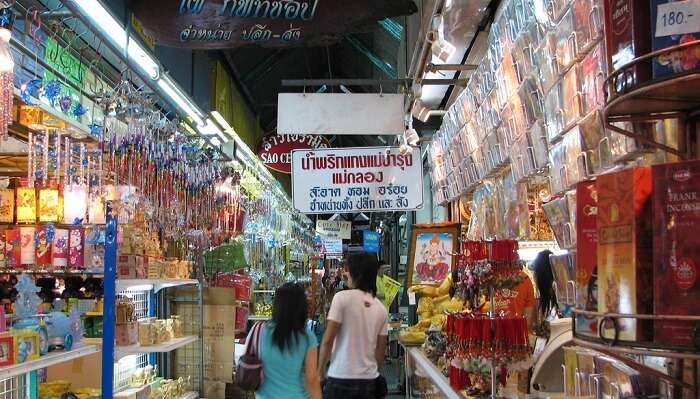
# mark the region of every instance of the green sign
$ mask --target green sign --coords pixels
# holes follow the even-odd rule
[[[44,61],[53,68],[61,73],[64,77],[59,77],[51,71],[47,69],[44,70],[44,82],[55,80],[61,82],[61,96],[69,94],[74,102],[81,102],[81,93],[70,85],[66,84],[65,79],[79,87],[83,87],[87,69],[86,65],[73,55],[66,49],[60,45],[50,37],[46,39],[45,46]],[[76,119],[73,115],[69,113],[70,117]],[[55,108],[58,105],[53,104]]]

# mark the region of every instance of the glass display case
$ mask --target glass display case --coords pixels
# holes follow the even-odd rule
[[[405,346],[405,354],[406,390],[408,399],[464,399],[464,396],[453,389],[450,385],[447,379],[425,355],[420,347],[411,347]]]

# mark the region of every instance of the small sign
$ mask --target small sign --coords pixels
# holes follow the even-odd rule
[[[328,256],[342,256],[343,252],[343,248],[342,239],[328,238],[323,240],[323,245],[321,249],[321,253]]]
[[[317,220],[316,225],[316,233],[325,238],[347,239],[348,241],[351,237],[351,227],[352,223],[348,221]]]
[[[416,305],[416,296],[415,292],[408,292],[408,295],[409,305]]]
[[[378,253],[380,244],[380,235],[378,232],[371,230],[363,230],[363,243],[364,251],[370,253]]]
[[[659,37],[700,32],[700,1],[696,0],[685,0],[683,1],[674,1],[657,5],[657,12],[655,37]]]

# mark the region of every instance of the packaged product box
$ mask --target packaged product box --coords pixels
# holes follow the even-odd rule
[[[552,86],[551,90],[545,95],[545,105],[544,112],[547,137],[550,145],[559,140],[564,131],[564,120],[563,109],[564,105],[561,81]]]
[[[616,70],[636,58],[649,53],[651,48],[649,4],[649,0],[605,0],[605,29],[608,64],[611,71]],[[622,94],[637,85],[651,79],[651,64],[645,61],[636,65],[623,74],[615,81],[615,91]]]
[[[570,8],[563,16],[556,26],[556,51],[557,71],[559,76],[563,76],[566,71],[573,65],[577,58],[575,46],[575,42],[572,38],[572,32],[574,29],[573,13]]]
[[[564,357],[565,373],[564,377],[565,381],[565,395],[569,397],[576,395],[576,378],[578,366],[577,365],[577,356],[575,347],[563,347]]]
[[[117,277],[121,279],[132,279],[136,278],[136,268],[135,270],[136,263],[134,255],[117,255]]]
[[[573,256],[569,253],[565,254],[559,255],[550,255],[550,260],[555,287],[557,299],[560,311],[564,311],[569,307],[574,305],[574,299],[575,295],[572,289],[573,288],[570,282],[573,282],[575,278],[574,273]]]
[[[700,160],[652,166],[652,172],[654,188],[653,197],[654,241],[654,313],[665,315],[700,315],[700,244],[698,240],[698,226],[700,226]],[[700,329],[700,322],[669,320],[654,320],[654,340],[659,343],[700,346],[700,342],[693,341],[694,328]]]
[[[7,262],[6,247],[7,249],[6,240],[6,230],[2,229],[4,230],[0,230],[0,268],[4,268],[7,267]]]
[[[686,23],[678,23],[677,18],[692,18],[697,16],[688,12],[686,7],[676,8],[671,3],[689,3],[688,1],[670,0],[651,0],[651,13],[652,47],[653,51],[659,50],[680,44],[691,42],[700,39],[700,31],[697,30],[698,24]],[[653,75],[655,79],[700,69],[700,46],[692,46],[687,48],[661,55],[653,59]],[[679,10],[684,17],[677,17]]]
[[[576,347],[576,362],[578,373],[576,376],[576,382],[579,388],[580,394],[585,396],[590,395],[595,395],[595,384],[590,376],[596,374],[595,362],[596,352],[591,351],[580,347]]]
[[[10,269],[17,269],[21,268],[21,237],[19,228],[12,228],[5,231],[6,243],[6,253],[7,267]]]
[[[598,307],[598,295],[596,274],[598,235],[597,226],[597,201],[598,197],[595,181],[586,181],[576,184],[576,232],[577,240],[575,256],[575,273],[576,283],[575,304],[578,309],[597,311]],[[576,332],[587,335],[597,336],[598,328],[597,318],[583,315],[576,315]]]
[[[35,239],[36,243],[35,248],[36,253],[35,256],[36,261],[36,265],[47,266],[52,264],[52,245],[47,236],[47,230],[46,226],[40,226],[36,228],[36,234]]]
[[[600,294],[598,298],[598,312],[636,314],[650,314],[652,309],[653,288],[652,277],[651,168],[636,167],[598,176],[596,183],[598,198],[597,228],[598,232],[597,258],[598,262],[598,285]],[[648,320],[627,319],[617,319],[619,339],[626,341],[639,341],[650,340],[652,328]],[[601,327],[605,338],[615,338],[615,330],[611,323],[606,323]]]
[[[599,109],[605,104],[605,80],[607,76],[607,64],[605,56],[605,47],[604,42],[598,42],[583,59],[579,66],[580,70],[582,101],[582,112],[584,115]]]
[[[562,92],[561,90],[563,107],[563,124],[565,129],[569,128],[580,119],[581,115],[582,94],[581,89],[581,85],[579,73],[579,68],[573,68],[569,69],[564,76],[562,80]]]
[[[68,255],[69,229],[55,229],[54,234],[54,238],[52,244],[52,263],[53,267],[60,268],[64,268],[68,266]]]
[[[85,239],[84,230],[81,228],[77,228],[75,229],[71,229],[69,233],[69,252],[68,263],[71,268],[84,268],[84,245]]]

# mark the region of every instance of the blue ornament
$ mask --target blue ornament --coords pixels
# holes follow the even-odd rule
[[[15,17],[13,11],[8,7],[0,10],[0,27],[2,28],[6,28],[10,30],[11,30]]]
[[[18,294],[15,304],[15,313],[14,315],[16,319],[22,319],[34,316],[36,314],[37,308],[42,301],[37,294],[40,290],[40,288],[36,286],[33,280],[28,275],[23,273],[20,277],[15,287]]]
[[[75,225],[81,225],[83,221],[83,218],[80,218],[76,217],[73,222],[72,224]]]
[[[75,117],[78,118],[85,114],[88,111],[79,103],[77,103],[74,107],[72,112]]]
[[[49,80],[44,87],[44,94],[49,101],[53,104],[60,93],[61,89],[61,85],[59,81],[55,80]]]
[[[39,79],[33,79],[21,86],[21,95],[22,101],[26,104],[30,105],[34,105],[32,98],[39,98],[42,92],[43,88],[43,82]]]
[[[88,126],[90,129],[90,134],[97,137],[102,137],[103,131],[103,126],[100,125],[95,123],[93,123]]]
[[[59,105],[61,109],[63,112],[67,112],[70,110],[72,103],[72,99],[70,95],[63,95],[59,100]]]

